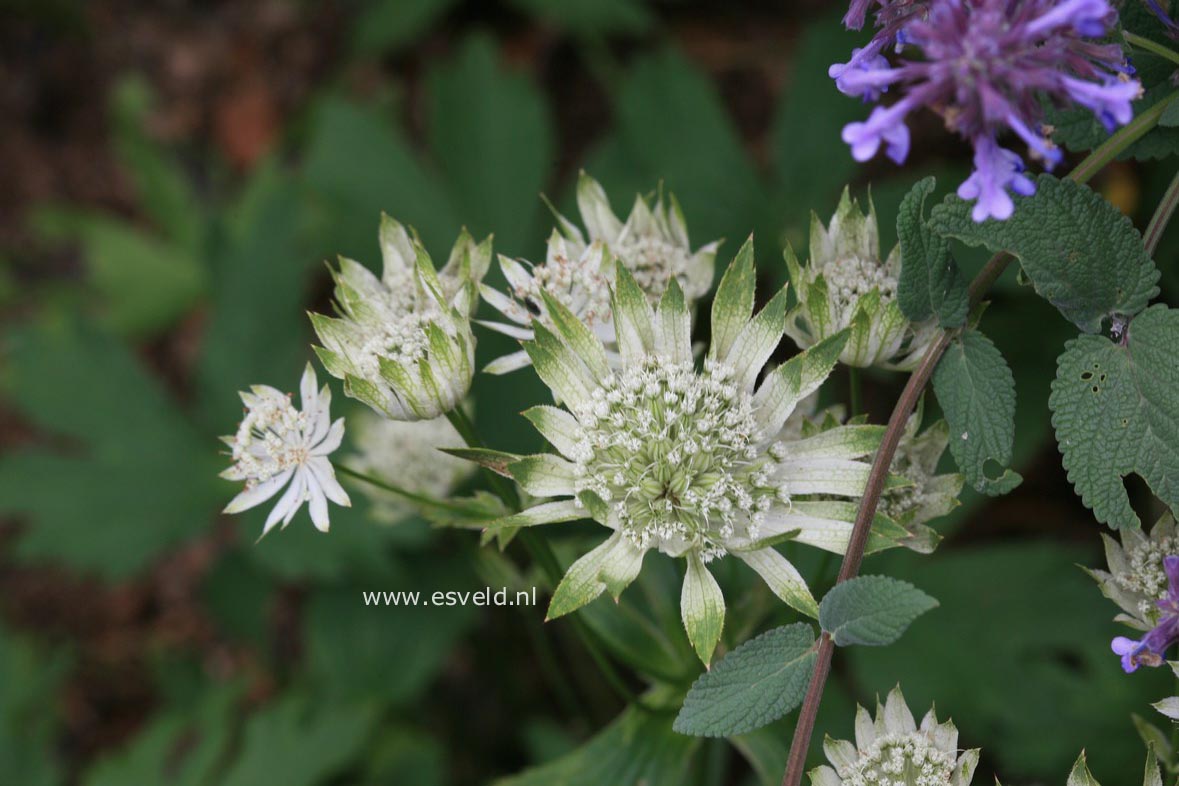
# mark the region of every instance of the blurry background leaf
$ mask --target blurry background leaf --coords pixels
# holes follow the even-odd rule
[[[643,32],[649,28],[653,20],[652,15],[646,7],[645,0],[508,0],[514,5],[537,16],[543,20],[552,22],[577,33],[599,35]]]
[[[391,53],[425,33],[442,16],[452,7],[457,4],[457,0],[366,0],[352,25],[352,44],[357,54],[363,55]]]
[[[0,630],[0,760],[3,764],[4,777],[23,786],[52,786],[61,783],[64,775],[53,756],[55,712],[50,709],[56,705],[54,695],[60,687],[69,662],[62,652],[49,656],[41,649],[5,630]]]
[[[430,97],[430,146],[459,219],[478,239],[494,232],[497,252],[516,256],[534,247],[537,234],[544,235],[537,223],[542,205],[539,196],[550,176],[552,164],[552,142],[547,110],[539,94],[523,75],[506,73],[498,63],[498,54],[491,39],[483,37],[470,37],[451,64],[437,68],[427,80]],[[435,252],[443,262],[449,246]]]
[[[1110,639],[1123,630],[1109,621],[1116,610],[1076,565],[1099,565],[1099,551],[1046,542],[984,546],[958,550],[943,547],[934,560],[895,551],[875,558],[870,569],[912,581],[938,598],[942,606],[916,621],[899,643],[884,649],[845,651],[863,702],[874,694],[882,695],[900,681],[912,708],[925,708],[936,702],[940,717],[953,717],[966,747],[982,746],[984,758],[997,764],[996,773],[1052,780],[1068,768],[1080,748],[1102,751],[1097,776],[1116,783],[1118,774],[1140,769],[1142,749],[1128,717],[1168,689],[1166,670],[1142,670],[1129,680],[1108,648]],[[853,718],[849,715],[831,735],[850,732]]]
[[[19,553],[25,557],[48,558],[114,578],[129,576],[167,546],[205,530],[225,491],[217,476],[216,445],[203,440],[187,423],[166,394],[123,345],[104,331],[65,318],[25,329],[11,337],[3,382],[5,391],[33,423],[54,437],[68,441],[60,450],[33,448],[0,457],[0,510],[28,515],[30,527],[19,543]]]
[[[99,298],[98,312],[109,326],[117,332],[139,336],[156,332],[170,325],[194,303],[206,287],[206,272],[187,249],[114,217],[71,210],[45,208],[33,218],[44,238],[77,243],[87,268],[89,281]]]

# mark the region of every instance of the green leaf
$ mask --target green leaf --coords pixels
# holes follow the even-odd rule
[[[1016,212],[1006,221],[974,222],[970,215],[971,204],[952,195],[932,210],[930,225],[935,232],[996,252],[1007,251],[1017,258],[1039,294],[1058,308],[1064,316],[1086,332],[1099,332],[1103,320],[1116,314],[1132,315],[1143,309],[1158,292],[1159,272],[1143,247],[1141,235],[1123,214],[1086,186],[1042,174],[1037,179],[1037,193],[1030,197],[1016,197]]]
[[[150,87],[142,77],[132,76],[120,80],[113,91],[112,104],[115,148],[123,165],[128,169],[136,189],[138,205],[168,239],[191,255],[200,254],[204,222],[188,176],[168,152],[145,133],[153,99]]]
[[[221,786],[256,786],[263,783],[281,783],[287,786],[316,786],[339,772],[358,757],[377,717],[371,706],[323,705],[294,692],[250,717],[246,725],[239,756],[217,782]]]
[[[447,665],[450,652],[475,622],[479,610],[473,605],[448,605],[445,594],[435,606],[435,592],[452,593],[455,601],[480,589],[465,571],[465,561],[433,559],[426,570],[356,585],[316,591],[309,601],[306,617],[308,675],[321,693],[336,702],[379,702],[383,705],[407,706],[418,700]],[[417,594],[418,602],[384,603],[382,592]],[[364,592],[377,592],[372,604],[365,599]]]
[[[546,105],[533,84],[523,75],[508,72],[501,66],[493,40],[481,36],[469,37],[453,62],[437,68],[428,76],[430,150],[437,162],[458,219],[479,237],[494,232],[498,246],[509,254],[519,254],[534,247],[539,230],[542,205],[539,196],[553,167],[553,139]]]
[[[201,344],[196,378],[198,414],[211,430],[227,431],[241,414],[236,392],[262,382],[284,390],[293,385],[307,359],[310,330],[302,306],[306,294],[309,264],[314,256],[297,241],[299,202],[294,184],[274,166],[259,167],[232,208],[233,221],[226,231],[213,286],[210,314]]]
[[[933,559],[898,550],[874,557],[877,571],[908,580],[938,598],[946,612],[927,615],[896,644],[885,648],[849,648],[839,653],[863,695],[882,694],[900,681],[912,708],[936,706],[940,713],[951,714],[971,746],[982,746],[996,771],[1017,774],[1031,782],[1057,783],[1076,757],[1078,744],[1102,745],[1099,778],[1125,784],[1127,772],[1141,771],[1141,746],[1126,717],[1166,693],[1175,682],[1168,669],[1140,669],[1133,680],[1126,679],[1109,648],[1110,639],[1126,630],[1108,620],[1114,612],[1098,608],[1098,593],[1076,564],[1095,564],[1101,550],[1054,540],[1032,541],[1009,538],[1001,546],[962,542]],[[1008,532],[1031,532],[1043,519],[1033,510],[1021,514],[1013,508],[1002,524]]]
[[[30,525],[17,547],[23,558],[48,558],[114,578],[130,576],[166,547],[209,528],[213,513],[229,498],[231,486],[215,477],[219,467],[216,441],[197,435],[153,379],[118,341],[99,329],[66,320],[24,329],[10,337],[3,388],[28,419],[50,435],[70,441],[68,449],[31,448],[9,453],[0,460],[0,510],[27,515]]]
[[[382,210],[418,230],[427,249],[438,249],[438,258],[446,258],[441,251],[450,248],[459,227],[449,195],[421,160],[390,112],[378,108],[364,107],[335,98],[325,99],[316,107],[302,172],[309,194],[319,203],[327,250],[355,259],[372,259],[377,248],[377,223]]]
[[[361,55],[391,54],[417,40],[452,7],[457,4],[457,0],[369,0],[360,13],[356,14],[351,33],[353,51]]]
[[[196,706],[171,709],[156,716],[145,729],[132,738],[123,748],[104,757],[87,772],[84,786],[120,786],[133,783],[167,783],[173,786],[202,786],[215,780],[218,766],[223,762],[231,741],[233,726],[230,722],[239,691],[232,689],[215,689]]]
[[[898,303],[907,318],[914,322],[923,322],[936,314],[941,327],[957,327],[965,322],[969,306],[969,299],[965,283],[950,252],[949,241],[930,230],[925,217],[925,202],[936,186],[936,178],[928,177],[917,183],[902,201],[897,220],[897,231],[900,242],[902,262],[897,292]]]
[[[1140,475],[1164,504],[1174,509],[1179,508],[1179,312],[1156,304],[1134,318],[1126,329],[1123,341],[1117,344],[1103,336],[1081,336],[1068,343],[1060,359],[1049,402],[1056,435],[1068,476],[1082,500],[1098,520],[1115,528],[1141,526],[1122,481],[1131,471]]]
[[[616,720],[581,747],[555,761],[494,782],[492,786],[653,786],[681,786],[689,780],[689,773],[693,772],[694,756],[701,742],[676,734],[672,731],[670,713],[648,711],[629,707]]]
[[[87,277],[100,299],[99,311],[104,321],[117,332],[140,336],[153,334],[168,326],[191,307],[206,287],[206,272],[197,259],[185,248],[112,217],[79,211],[44,209],[33,215],[33,224],[44,237],[76,242],[80,245],[87,269]]]
[[[770,137],[776,183],[776,199],[783,205],[774,218],[779,225],[784,214],[788,239],[797,246],[807,239],[811,211],[835,204],[842,188],[856,177],[859,168],[840,136],[843,126],[866,116],[864,104],[841,94],[826,71],[832,63],[844,61],[855,46],[862,45],[858,33],[846,29],[839,21],[843,11],[833,11],[808,24],[793,49],[794,55],[775,114]]]
[[[674,729],[682,734],[715,737],[743,734],[765,725],[785,715],[800,704],[810,681],[815,657],[813,629],[805,623],[797,623],[768,631],[750,640],[731,652],[694,683],[675,722]]]
[[[578,34],[596,36],[615,34],[637,34],[649,29],[653,21],[653,16],[642,0],[511,0],[512,4],[524,11]]]
[[[59,766],[57,749],[62,730],[58,727],[60,699],[57,695],[65,678],[68,662],[61,650],[51,654],[4,629],[0,629],[0,760],[3,764],[5,780],[25,786],[57,786],[65,781]]]
[[[821,601],[819,609],[819,620],[823,630],[829,633],[838,646],[857,645],[882,646],[894,643],[917,617],[938,606],[936,600],[907,582],[884,576],[861,576],[836,584]]]
[[[997,479],[987,474],[987,461],[997,461],[1002,469],[1011,461],[1014,434],[1015,390],[1012,374],[1001,354],[988,338],[976,330],[967,330],[949,346],[934,372],[933,387],[950,428],[950,450],[957,464],[972,486],[982,493],[995,496],[1010,492],[1022,480],[1018,474],[1007,468]]]
[[[673,49],[637,60],[619,90],[616,106],[617,127],[591,158],[587,169],[605,184],[615,205],[630,206],[636,193],[646,193],[660,181],[680,201],[690,229],[694,247],[720,237],[743,238],[754,228],[778,221],[768,217],[770,207],[744,145],[713,84],[702,71]]]

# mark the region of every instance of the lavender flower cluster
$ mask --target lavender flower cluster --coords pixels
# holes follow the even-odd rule
[[[1036,184],[1024,174],[1024,158],[1000,144],[1000,135],[1009,130],[1025,142],[1030,154],[1049,171],[1062,159],[1044,124],[1045,100],[1060,106],[1080,105],[1092,111],[1110,131],[1133,118],[1132,102],[1143,92],[1120,46],[1095,40],[1107,35],[1118,16],[1107,0],[852,0],[844,24],[859,29],[874,6],[876,32],[871,42],[853,52],[849,62],[832,65],[830,73],[841,91],[873,103],[893,87],[904,94],[891,106],[876,106],[866,121],[847,124],[842,133],[857,161],[870,160],[883,145],[888,156],[899,164],[907,158],[911,143],[907,119],[913,111],[926,106],[941,116],[947,128],[968,140],[974,148],[974,172],[958,188],[959,197],[974,201],[973,220],[1007,219],[1015,209],[1010,193],[1034,194]],[[884,55],[889,49],[897,52],[896,65]]]

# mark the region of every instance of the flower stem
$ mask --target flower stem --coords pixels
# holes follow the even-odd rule
[[[850,407],[850,413],[851,417],[855,417],[861,414],[862,410],[861,389],[861,378],[860,369],[853,366],[848,366],[848,375]]]
[[[486,511],[470,508],[409,491],[336,462],[332,462],[334,469],[340,474],[369,484],[388,492],[401,497],[421,507],[445,511],[465,516],[486,517]]]
[[[1124,30],[1123,34],[1124,38],[1130,45],[1149,52],[1179,65],[1179,53],[1167,47],[1152,40]]]
[[[836,584],[857,576],[862,561],[871,527],[891,464],[908,419],[939,361],[958,329],[944,330],[939,339],[930,346],[917,369],[912,373],[893,410],[881,446],[875,456]],[[834,653],[834,641],[824,631],[820,636],[813,673],[794,732],[782,786],[799,786],[817,715]],[[1150,107],[1095,149],[1070,173],[1069,178],[1079,183],[1087,182],[1103,167],[1156,126],[1167,105],[1179,97],[1176,93]],[[971,307],[976,306],[1014,258],[1001,251],[993,257],[972,281],[969,288]]]
[[[1147,254],[1153,257],[1162,236],[1179,203],[1179,171],[1172,180],[1149,223],[1144,235],[1144,244]]]
[[[646,704],[630,690],[604,653],[593,633],[582,619],[575,615],[570,615],[570,620],[577,635],[607,682],[623,702],[647,709]],[[555,555],[547,541],[528,528],[521,528],[517,536],[532,558],[540,567],[551,586],[555,588],[561,580],[563,574]],[[459,406],[446,415],[469,448],[485,448],[470,418]],[[518,512],[521,508],[519,497],[515,489],[501,475],[489,471],[493,491],[510,510]]]

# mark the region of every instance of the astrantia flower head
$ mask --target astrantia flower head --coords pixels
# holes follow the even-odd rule
[[[305,501],[309,503],[310,514],[315,527],[325,532],[329,529],[328,500],[343,506],[350,506],[350,499],[338,482],[328,456],[340,446],[344,432],[344,419],[330,420],[330,390],[326,385],[318,391],[315,372],[308,363],[300,384],[302,410],[296,409],[289,396],[272,387],[260,385],[240,394],[246,409],[236,435],[221,438],[231,448],[234,464],[220,475],[226,479],[246,482],[245,490],[236,496],[225,509],[226,514],[242,512],[267,501],[285,487],[285,491],[265,521],[263,534],[268,533],[280,520],[285,528]]]
[[[883,90],[901,88],[903,96],[890,107],[877,106],[866,121],[846,125],[842,134],[857,161],[871,159],[882,146],[898,164],[906,159],[910,144],[907,116],[923,106],[940,113],[948,129],[967,139],[974,147],[974,173],[958,188],[960,198],[977,201],[972,215],[976,221],[1009,218],[1015,206],[1009,193],[1033,194],[1035,184],[1023,174],[1024,162],[1018,154],[1001,146],[998,137],[1007,130],[1014,133],[1049,170],[1061,159],[1061,153],[1048,138],[1043,123],[1044,99],[1062,106],[1080,105],[1092,111],[1110,130],[1132,119],[1132,102],[1142,94],[1141,84],[1132,78],[1120,46],[1090,41],[1107,33],[1117,16],[1108,0],[930,0],[925,3],[903,3],[903,14],[886,1],[878,13],[888,17],[873,44],[857,52],[849,63],[831,67],[842,91],[874,101]],[[920,52],[922,59],[904,59],[892,67],[880,53],[893,40],[907,52]]]
[[[681,599],[683,621],[697,653],[707,663],[720,636],[725,601],[706,564],[732,554],[759,573],[778,597],[800,611],[815,616],[818,608],[801,575],[772,545],[789,538],[843,551],[851,525],[809,512],[807,499],[861,496],[870,466],[863,459],[878,447],[882,429],[871,426],[845,426],[792,442],[775,439],[797,404],[825,381],[848,337],[838,333],[757,380],[784,333],[785,289],[754,317],[754,273],[751,244],[746,243],[722,280],[713,305],[711,344],[701,369],[693,363],[689,311],[678,282],[671,282],[656,311],[628,271],[619,264],[612,306],[620,363],[612,368],[601,340],[551,297],[546,301],[555,329],[535,323],[536,339],[525,344],[539,375],[567,408],[538,407],[524,413],[559,453],[527,457],[508,467],[528,495],[549,499],[497,523],[497,527],[524,526],[591,518],[614,532],[605,542],[573,564],[553,595],[549,618],[572,612],[609,589],[615,597],[636,577],[647,552],[653,549],[689,562]]]
[[[438,273],[423,247],[400,223],[382,215],[380,241],[385,270],[380,278],[352,259],[340,258],[340,269],[334,272],[337,319],[313,313],[312,323],[323,346],[315,348],[327,371],[344,382],[345,392],[392,420],[432,419],[453,409],[466,395],[473,375],[475,342],[468,319],[475,305],[476,287],[490,264],[490,238],[477,245],[464,230],[444,268]]]
[[[1167,556],[1179,554],[1179,540],[1174,517],[1168,512],[1158,520],[1148,535],[1138,529],[1123,529],[1120,543],[1108,534],[1103,534],[1108,571],[1092,570],[1088,572],[1098,583],[1103,594],[1119,606],[1123,612],[1114,619],[1140,631],[1147,631],[1158,625],[1160,614],[1157,602],[1167,598],[1168,580],[1163,561]]]
[[[828,228],[812,213],[809,263],[803,268],[792,249],[788,246],[785,257],[799,305],[788,314],[786,332],[801,347],[808,347],[847,328],[852,332],[839,360],[851,366],[911,370],[916,367],[928,346],[939,334],[934,320],[914,325],[904,315],[896,299],[900,262],[899,245],[884,259],[881,255],[877,218],[871,202],[866,216],[846,189]]]
[[[959,504],[958,497],[964,484],[964,477],[957,473],[937,474],[937,466],[949,442],[949,427],[945,420],[941,420],[920,431],[924,407],[920,404],[907,423],[890,469],[896,475],[907,480],[909,484],[885,492],[882,496],[879,512],[900,526],[908,533],[908,537],[900,539],[898,544],[921,553],[932,553],[942,537],[926,524],[932,520],[948,514]]]
[[[357,449],[348,464],[360,472],[408,491],[437,499],[445,499],[474,471],[474,464],[445,453],[442,448],[462,448],[465,444],[447,417],[407,422],[390,420],[368,412],[361,412],[350,423],[351,440]],[[364,493],[375,503],[375,515],[383,521],[396,522],[415,512],[416,508],[407,505],[404,499],[370,484],[363,484]]]
[[[1165,596],[1155,603],[1157,610],[1157,623],[1138,641],[1119,636],[1113,640],[1111,646],[1114,653],[1120,656],[1123,668],[1127,673],[1135,671],[1140,665],[1155,667],[1162,665],[1167,650],[1179,640],[1179,556],[1169,555],[1163,558],[1163,569],[1168,581]]]
[[[932,708],[917,726],[898,685],[890,692],[883,707],[878,704],[875,721],[864,707],[858,707],[855,723],[855,742],[825,738],[824,752],[830,764],[818,767],[809,773],[812,786],[970,786],[979,758],[978,748],[958,753],[958,732],[952,722],[939,723]]]
[[[525,341],[534,337],[529,326],[534,318],[550,329],[553,324],[541,293],[556,299],[592,329],[604,343],[612,359],[617,356],[610,306],[616,261],[628,270],[652,304],[656,304],[673,280],[677,282],[689,308],[709,291],[713,278],[718,240],[692,251],[683,212],[673,194],[666,203],[661,193],[653,205],[639,194],[625,223],[614,214],[602,185],[582,171],[578,181],[577,202],[586,233],[574,223],[557,213],[560,229],[549,238],[544,264],[530,265],[500,256],[500,264],[510,287],[507,296],[483,286],[483,297],[510,320],[510,324],[486,323],[488,327]],[[490,373],[505,373],[529,364],[528,355],[522,351],[496,360],[485,369]]]

